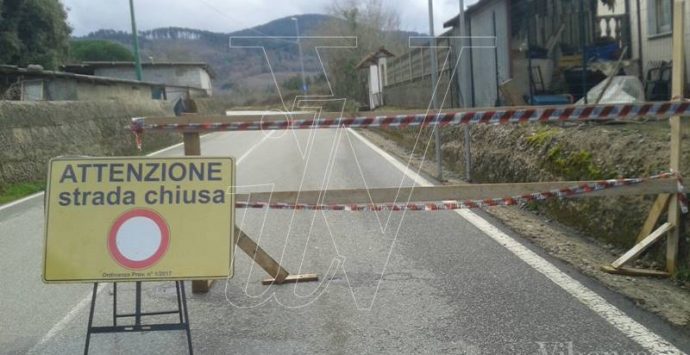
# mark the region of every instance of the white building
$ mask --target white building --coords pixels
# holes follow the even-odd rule
[[[206,63],[194,62],[146,62],[142,63],[143,71],[143,81],[179,86],[196,88],[205,90],[209,97],[212,93],[212,80],[215,76],[214,72]],[[66,65],[63,69],[67,72],[128,80],[136,80],[136,72],[134,62],[83,62],[82,64],[70,65]]]
[[[388,84],[387,69],[387,58],[395,56],[391,52],[382,47],[380,49],[368,55],[357,65],[356,69],[369,69],[368,89],[369,93],[369,109],[371,110],[384,105],[383,94],[383,88]]]
[[[662,61],[671,64],[673,48],[672,42],[673,30],[673,0],[642,0],[638,1],[630,1],[631,11],[632,52],[635,58],[642,66],[645,77],[650,69],[659,67]],[[686,1],[685,8],[685,24],[684,31],[686,68],[690,63],[690,4]],[[666,77],[670,78],[671,74],[666,72]],[[689,75],[686,70],[686,83]],[[639,15],[639,23],[637,20]]]

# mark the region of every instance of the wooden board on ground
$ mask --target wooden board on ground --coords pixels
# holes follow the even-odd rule
[[[615,274],[631,276],[639,276],[656,277],[665,278],[670,276],[670,274],[664,271],[652,270],[647,269],[631,268],[626,267],[614,268],[609,265],[601,266],[601,270],[608,273]]]
[[[645,238],[622,256],[611,264],[612,267],[617,269],[636,258],[651,245],[664,236],[664,233],[671,231],[673,229],[677,229],[674,226],[667,222],[665,223],[651,234]]]
[[[290,275],[284,279],[280,282],[277,282],[277,279],[273,278],[268,278],[263,280],[262,283],[264,285],[270,285],[275,283],[282,284],[308,282],[318,281],[318,274],[302,274],[300,275]]]
[[[236,227],[235,230],[237,243],[238,247],[242,250],[253,260],[266,271],[269,275],[273,277],[273,283],[281,283],[290,276],[288,271],[286,270],[241,230]]]

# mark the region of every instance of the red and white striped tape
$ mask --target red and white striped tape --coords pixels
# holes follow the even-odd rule
[[[516,205],[536,201],[541,201],[553,198],[562,198],[575,196],[613,188],[638,184],[648,180],[665,179],[679,176],[674,173],[665,173],[647,178],[615,179],[581,184],[566,188],[510,197],[476,200],[432,202],[365,204],[315,204],[272,202],[236,202],[236,208],[259,208],[305,210],[354,211],[435,211],[479,208]],[[679,201],[683,213],[687,213],[687,201],[683,193],[684,189],[679,177],[678,189]]]
[[[240,122],[221,123],[217,122],[199,123],[161,124],[146,123],[146,118],[133,118],[130,130],[140,134],[147,130],[162,131],[188,131],[192,130],[217,131],[287,130],[322,128],[399,128],[413,127],[470,125],[485,124],[501,125],[523,123],[574,122],[597,121],[628,121],[644,117],[660,120],[675,116],[690,116],[690,102],[681,101],[626,104],[537,107],[507,108],[494,110],[483,110],[467,112],[419,114],[404,115],[322,119],[315,118],[278,121]]]

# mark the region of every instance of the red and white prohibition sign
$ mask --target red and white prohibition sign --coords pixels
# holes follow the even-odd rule
[[[115,221],[108,236],[108,248],[111,255],[116,262],[125,268],[137,270],[146,269],[157,263],[166,254],[170,240],[170,235],[168,226],[164,219],[154,211],[143,209],[133,209],[119,216]]]

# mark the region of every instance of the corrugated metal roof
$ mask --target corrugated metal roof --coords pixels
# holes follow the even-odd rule
[[[121,67],[135,67],[135,62],[125,61],[86,61],[79,64],[68,64],[63,66],[63,70],[78,72],[76,71],[82,70],[82,71],[94,68]],[[144,67],[199,67],[207,71],[212,78],[215,78],[216,74],[208,64],[203,62],[143,62],[140,64]]]
[[[394,57],[395,55],[383,47],[380,47],[378,50],[371,53],[366,56],[357,64],[356,69],[361,69],[365,67],[364,65],[368,63],[376,63],[375,59],[382,57]]]
[[[122,84],[139,85],[161,87],[172,87],[193,88],[190,87],[160,83],[148,82],[104,77],[89,75],[78,74],[66,72],[31,69],[10,65],[0,65],[0,75],[18,75],[38,77],[58,78],[95,83],[110,84],[118,83]]]

